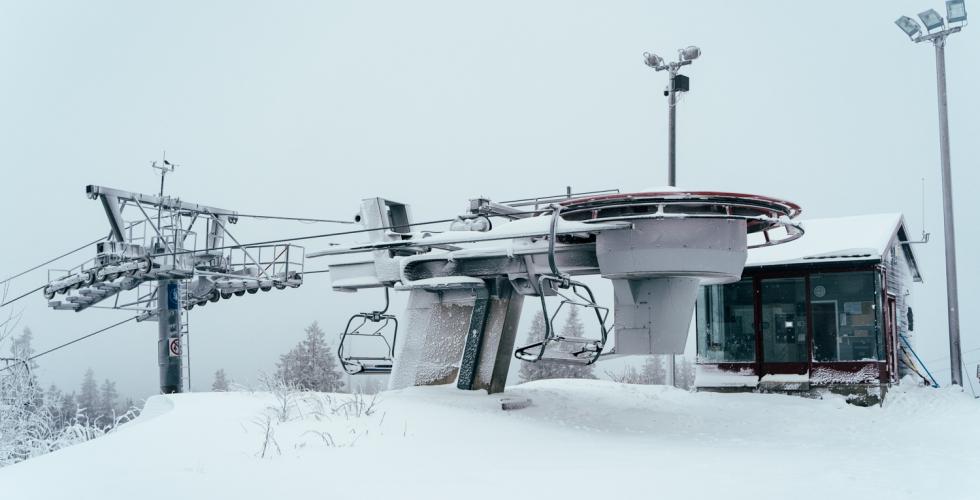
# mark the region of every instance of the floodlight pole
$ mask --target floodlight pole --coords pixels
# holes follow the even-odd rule
[[[676,108],[677,100],[673,82],[677,74],[677,69],[672,67],[669,71],[668,106],[669,104],[668,121],[668,186],[676,186]]]
[[[700,51],[695,47],[688,47],[697,51],[694,55],[686,59],[680,56],[678,61],[668,63],[657,56],[648,53],[644,53],[646,65],[657,71],[668,71],[669,77],[667,90],[663,92],[668,99],[668,174],[667,185],[676,187],[676,120],[677,90],[676,81],[679,69],[692,63],[693,59],[700,56]],[[686,85],[683,91],[687,90]]]
[[[646,65],[657,71],[667,70],[669,75],[668,86],[664,93],[668,100],[668,173],[667,184],[672,187],[676,186],[676,131],[677,79],[679,68],[691,64],[694,59],[700,56],[700,50],[695,47],[690,47],[686,49],[680,49],[677,61],[668,63],[658,56],[647,53],[644,54]],[[666,384],[676,387],[676,356],[672,354],[667,356],[666,379]],[[693,55],[685,54],[689,49],[695,49]],[[682,90],[687,91],[686,84]]]
[[[944,224],[948,319],[951,369],[951,382],[955,385],[963,386],[958,301],[954,222],[950,158],[947,94],[945,62],[945,48],[946,34],[933,40],[936,56],[937,84],[939,115]]]
[[[960,31],[962,26],[955,26],[940,31],[912,38],[915,43],[930,41],[934,44],[936,60],[938,106],[943,200],[947,305],[950,354],[951,384],[963,386],[958,299],[954,223],[950,158],[947,93],[945,59],[945,43],[949,35]]]

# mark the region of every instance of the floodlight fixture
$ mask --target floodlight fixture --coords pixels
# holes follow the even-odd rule
[[[655,68],[661,67],[664,62],[663,58],[653,53],[645,52],[643,55],[645,64],[650,67]]]
[[[920,32],[920,26],[916,21],[909,17],[905,16],[902,16],[894,22],[911,38]]]
[[[965,7],[965,0],[946,0],[947,14],[947,21],[950,23],[965,22],[967,19],[967,15]]]
[[[941,15],[935,9],[930,9],[918,14],[919,17],[928,32],[938,28],[944,27],[944,21]]]
[[[699,48],[695,46],[690,46],[683,49],[679,50],[680,59],[686,61],[691,61],[698,58],[702,54]]]

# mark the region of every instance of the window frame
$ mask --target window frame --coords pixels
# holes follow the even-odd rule
[[[761,266],[744,269],[742,279],[751,279],[753,290],[754,329],[756,342],[754,361],[735,361],[715,362],[702,358],[699,323],[695,321],[695,341],[697,364],[715,366],[722,370],[739,372],[751,367],[756,375],[802,373],[813,374],[814,370],[826,369],[847,373],[857,373],[869,366],[875,366],[878,371],[877,381],[887,381],[890,376],[887,356],[885,351],[893,340],[886,337],[891,334],[883,323],[886,275],[887,271],[880,261],[826,262],[818,262],[808,265]],[[873,272],[874,294],[873,304],[875,312],[874,330],[876,346],[876,359],[860,361],[818,361],[814,359],[814,340],[812,310],[813,302],[811,280],[812,274],[848,273]],[[807,360],[803,362],[766,362],[760,321],[762,315],[761,286],[762,280],[774,278],[804,278],[807,346]]]

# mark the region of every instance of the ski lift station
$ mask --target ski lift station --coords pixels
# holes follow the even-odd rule
[[[927,381],[932,378],[916,360],[912,345],[914,319],[911,297],[912,283],[922,281],[913,248],[901,213],[806,220],[801,223],[806,235],[783,245],[750,250],[741,279],[732,283],[701,287],[696,314],[698,365],[696,384],[699,390],[764,390],[808,393],[823,389],[881,397],[880,389],[913,372]]]
[[[326,248],[308,253],[291,242],[309,237],[254,243],[240,243],[228,228],[248,215],[168,197],[89,185],[86,196],[100,201],[109,222],[109,237],[95,244],[96,257],[70,269],[53,271],[43,292],[53,309],[79,311],[97,307],[134,311],[133,320],[158,322],[158,361],[161,392],[189,391],[189,310],[246,295],[301,286],[307,257],[323,263],[335,292],[364,292],[365,310],[354,312],[339,335],[337,351],[343,369],[352,375],[387,374],[390,388],[442,384],[496,393],[504,391],[511,362],[589,364],[615,356],[683,354],[693,325],[697,333],[700,389],[811,391],[831,387],[873,395],[915,367],[911,345],[910,282],[921,280],[900,214],[800,221],[801,208],[792,202],[760,195],[666,187],[626,193],[618,190],[565,194],[499,202],[486,198],[470,198],[466,210],[436,221],[414,222],[409,205],[381,198],[364,199],[354,220],[360,229],[318,236],[355,235],[360,243],[320,243]],[[523,308],[537,308],[546,318],[544,339],[523,346],[516,343]],[[557,315],[576,307],[587,321],[583,338],[563,336],[554,328]],[[612,281],[612,298],[599,297],[579,276],[596,275]],[[392,310],[390,293],[407,294],[405,311]]]

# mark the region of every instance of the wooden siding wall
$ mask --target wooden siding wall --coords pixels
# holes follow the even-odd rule
[[[887,283],[886,288],[887,292],[895,296],[896,300],[897,333],[904,336],[914,346],[913,332],[908,330],[908,309],[911,305],[910,297],[911,285],[913,281],[912,273],[904,256],[904,251],[896,240],[892,245],[887,258],[882,259],[886,266]],[[904,362],[904,358],[899,352],[899,378],[912,373]],[[901,343],[900,339],[896,338],[895,341]],[[913,315],[916,313],[913,308]]]

